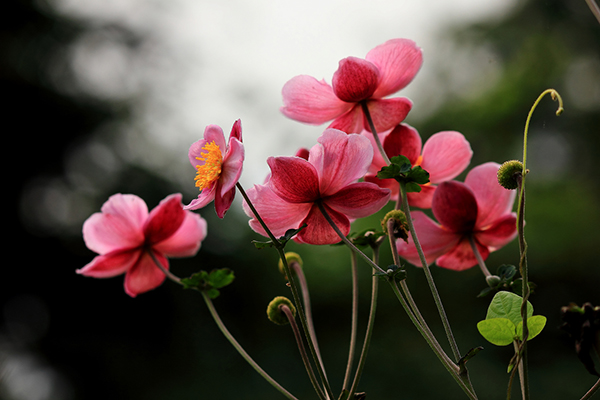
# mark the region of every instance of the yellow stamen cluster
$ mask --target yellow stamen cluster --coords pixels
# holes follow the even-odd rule
[[[197,160],[204,161],[204,165],[196,165],[197,173],[195,179],[195,186],[202,190],[211,186],[211,184],[219,178],[222,168],[221,168],[223,160],[221,151],[218,145],[213,141],[204,145],[201,149],[207,151],[201,153],[201,157],[196,157]]]

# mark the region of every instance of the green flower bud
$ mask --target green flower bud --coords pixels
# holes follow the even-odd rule
[[[296,313],[296,309],[292,302],[287,298],[282,296],[278,296],[273,299],[269,304],[267,308],[267,313],[269,320],[276,324],[280,325],[284,325],[290,323],[285,313],[280,310],[280,306],[285,305],[291,310],[292,314],[295,319]]]
[[[521,161],[515,160],[510,160],[512,161],[507,161],[502,164],[497,173],[498,181],[501,186],[507,189],[512,190],[518,188],[518,183],[516,177],[522,174],[523,170],[523,165]]]
[[[288,265],[290,265],[294,262],[297,262],[301,268],[303,266],[303,262],[301,258],[298,253],[292,252],[286,252],[285,255]],[[278,266],[280,273],[286,278],[284,279],[288,279],[287,275],[286,274],[284,265],[280,257],[278,264]]]
[[[486,277],[486,283],[492,288],[496,288],[499,284],[501,282],[501,278],[499,276],[493,275],[491,275]]]
[[[394,221],[393,229],[392,233],[395,238],[400,239],[407,241],[408,238],[409,228],[405,213],[400,210],[392,210],[385,215],[381,222],[382,227],[385,234],[389,234],[388,231],[388,221],[392,218]]]

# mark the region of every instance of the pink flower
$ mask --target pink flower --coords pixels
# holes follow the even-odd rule
[[[390,158],[400,155],[406,156],[413,166],[419,165],[430,174],[430,183],[421,186],[421,192],[414,192],[408,193],[408,201],[411,206],[422,208],[431,208],[432,199],[436,188],[436,184],[453,179],[461,173],[469,165],[473,153],[469,143],[460,132],[453,131],[442,131],[431,136],[422,148],[421,138],[417,130],[403,122],[392,130],[378,134],[386,154]],[[391,198],[396,199],[399,192],[399,183],[392,179],[379,180],[376,173],[386,164],[377,148],[372,132],[363,132],[371,141],[375,149],[373,161],[368,173],[365,177],[365,181],[376,183],[381,187],[391,188]]]
[[[205,128],[204,137],[191,145],[188,156],[191,163],[197,171],[195,179],[196,185],[201,191],[197,198],[184,208],[188,210],[195,210],[203,207],[214,200],[217,215],[222,219],[231,205],[235,195],[235,186],[241,175],[244,157],[244,151],[242,140],[241,121],[237,119],[232,128],[228,142],[226,145],[224,134],[221,128],[216,125],[210,125]]]
[[[109,278],[125,273],[124,289],[132,297],[158,287],[165,280],[165,275],[155,264],[150,255],[151,251],[165,268],[169,268],[168,257],[189,257],[196,254],[206,234],[206,221],[197,214],[182,209],[181,194],[170,195],[149,213],[145,202],[137,196],[128,194],[115,194],[104,203],[100,213],[95,213],[86,220],[83,226],[83,237],[87,247],[98,254],[92,261],[76,273],[95,278]]]
[[[348,135],[341,131],[328,128],[309,152],[308,159],[297,157],[271,157],[267,160],[272,174],[265,185],[256,185],[247,192],[248,197],[268,227],[276,237],[282,236],[288,229],[296,229],[306,223],[307,227],[295,236],[295,240],[300,243],[317,244],[336,244],[340,239],[319,210],[318,203],[321,203],[345,236],[349,233],[351,220],[371,215],[381,209],[389,199],[389,190],[380,188],[375,184],[364,182],[357,182],[365,173],[372,160],[373,152],[372,146],[366,138],[356,134]],[[249,223],[252,229],[264,236],[268,236],[245,202],[244,209],[247,215],[252,218]]]
[[[310,124],[320,124],[333,120],[329,127],[338,129],[348,133],[360,133],[363,129],[370,130],[362,109],[362,102],[367,105],[377,131],[381,132],[390,129],[405,119],[412,106],[412,102],[405,98],[384,99],[384,97],[395,93],[410,83],[422,65],[422,51],[413,41],[405,39],[392,39],[372,49],[364,59],[349,57],[340,61],[338,70],[334,74],[331,85],[307,75],[300,75],[293,78],[284,85],[282,92],[284,105],[281,109],[282,113],[291,119]]]
[[[516,193],[503,188],[498,184],[496,175],[499,167],[497,163],[490,162],[475,167],[468,173],[464,183],[453,181],[444,182],[439,185],[433,197],[432,212],[440,224],[436,223],[422,212],[418,211],[412,213],[416,232],[424,252],[428,265],[434,262],[441,267],[459,271],[473,267],[477,262],[468,237],[472,236],[479,252],[484,260],[488,257],[489,253],[499,249],[514,239],[517,233],[516,226],[516,214],[511,212]],[[410,238],[409,243],[399,240],[397,246],[399,255],[415,265],[421,265],[416,249]]]

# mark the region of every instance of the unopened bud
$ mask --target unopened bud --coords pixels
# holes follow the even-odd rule
[[[501,278],[495,275],[491,275],[486,277],[486,282],[488,285],[488,286],[492,288],[496,288],[501,281]]]
[[[303,266],[303,262],[301,258],[298,253],[292,252],[286,252],[285,255],[288,266],[289,266],[294,262],[298,263],[301,268]],[[281,274],[287,279],[288,279],[285,269],[284,265],[281,259],[279,259],[278,267]]]
[[[288,307],[292,313],[295,318],[296,314],[296,309],[292,302],[287,298],[282,296],[278,296],[273,299],[269,304],[267,308],[267,313],[269,320],[276,324],[280,325],[284,325],[290,323],[285,313],[281,311],[280,306],[284,305]]]
[[[521,161],[515,160],[510,160],[512,161],[507,161],[502,164],[497,173],[498,183],[503,187],[510,190],[516,189],[518,186],[517,176],[522,175],[523,171],[523,165]]]
[[[400,239],[407,241],[408,238],[409,228],[405,213],[400,210],[392,210],[385,215],[381,222],[384,233],[389,234],[388,229],[388,223],[390,219],[394,221],[392,232],[391,232],[395,238]]]

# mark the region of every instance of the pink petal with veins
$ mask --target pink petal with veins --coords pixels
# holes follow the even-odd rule
[[[148,291],[154,289],[162,284],[166,277],[162,271],[157,267],[148,253],[144,252],[141,257],[135,265],[126,272],[124,286],[126,293],[135,298],[137,295]],[[169,269],[169,262],[164,256],[159,253],[155,253],[156,258],[159,260],[165,269]]]
[[[452,179],[459,175],[469,165],[473,153],[469,143],[460,132],[453,131],[442,131],[431,136],[426,142],[423,148],[421,167],[430,173],[430,182],[438,183]]]
[[[370,114],[377,132],[385,131],[393,128],[405,119],[412,107],[412,102],[406,98],[390,98],[392,99],[369,100],[367,104]],[[371,131],[369,124],[367,123],[365,118],[364,129]]]

